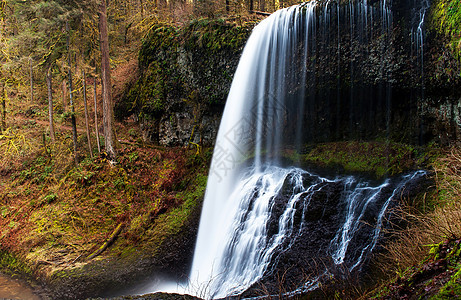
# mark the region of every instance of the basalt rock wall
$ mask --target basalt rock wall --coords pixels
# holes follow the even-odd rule
[[[298,80],[287,80],[287,91],[297,99],[302,92],[306,102],[304,114],[305,143],[350,140],[390,139],[394,141],[415,144],[435,142],[447,145],[459,142],[461,135],[461,68],[455,52],[449,46],[446,32],[441,31],[440,19],[444,16],[438,11],[438,1],[414,0],[410,1],[398,0],[382,1],[329,1],[328,5],[321,1],[311,25],[307,46],[298,44],[295,49],[300,52],[307,51],[309,60],[294,61],[291,67],[305,70],[304,85]],[[140,78],[116,108],[120,118],[132,115],[139,120],[144,140],[163,145],[213,144],[230,85],[242,50],[255,22],[237,25],[223,20],[198,20],[180,28],[163,24],[154,26],[144,40],[139,56]],[[291,123],[287,117],[287,127]]]
[[[170,146],[183,146],[191,143],[202,144],[212,144],[215,138],[233,74],[239,61],[240,54],[254,24],[253,22],[240,24],[223,20],[199,19],[181,27],[165,24],[156,24],[145,37],[139,54],[140,78],[116,107],[119,119],[132,115],[139,120],[144,139],[150,142]]]

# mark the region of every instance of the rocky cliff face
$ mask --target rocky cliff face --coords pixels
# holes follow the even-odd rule
[[[238,25],[221,20],[198,20],[180,28],[164,24],[159,24],[153,27],[145,39],[139,56],[140,70],[140,78],[119,105],[120,118],[132,113],[139,119],[144,139],[151,142],[169,146],[183,146],[191,143],[202,144],[212,144],[216,135],[220,119],[232,78],[239,60],[240,54],[254,24],[252,23]]]
[[[302,93],[306,96],[305,143],[345,140],[358,140],[390,139],[397,142],[424,144],[434,141],[443,144],[452,144],[461,138],[461,70],[459,61],[445,42],[447,38],[436,25],[441,17],[436,4],[426,9],[427,1],[414,1],[410,4],[402,0],[394,2],[384,11],[379,0],[365,6],[356,1],[346,5],[331,3],[328,9],[318,11],[315,22],[317,30],[309,37],[310,61],[298,61],[292,66],[306,69],[305,90],[300,89],[299,82],[287,82],[289,93],[295,97]],[[119,117],[133,114],[139,119],[145,140],[163,145],[213,144],[227,95],[241,52],[254,24],[250,23],[239,26],[220,20],[198,20],[180,28],[164,24],[155,25],[145,39],[139,56],[140,78],[118,107]],[[418,35],[422,9],[425,13],[424,34]]]

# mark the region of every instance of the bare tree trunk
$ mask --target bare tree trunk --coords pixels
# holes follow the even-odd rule
[[[85,114],[86,130],[88,145],[91,159],[92,157],[93,159],[93,154],[92,149],[90,132],[89,123],[88,110],[87,106],[86,89],[86,75],[84,69],[83,71],[83,92],[84,108]]]
[[[95,128],[97,144],[99,153],[101,152],[99,134],[98,122],[97,109],[97,92],[96,88],[97,86],[96,82],[96,78],[94,78],[94,116]]]
[[[6,99],[7,95],[4,84],[3,86],[2,84],[2,93],[1,97],[2,101],[2,119],[0,131],[1,132],[4,130],[6,130]]]
[[[72,79],[71,62],[70,49],[69,51],[70,45],[70,35],[68,22],[66,22],[66,28],[68,36],[67,37],[68,64],[69,95],[71,110],[71,119],[72,127],[73,139],[74,153],[74,157],[75,165],[78,165],[77,142],[77,132],[76,125],[75,110],[73,100],[73,88]]]
[[[107,27],[106,5],[105,0],[101,0],[99,7],[99,20],[100,42],[102,61],[101,65],[103,93],[103,119],[105,143],[105,148],[107,156],[112,163],[116,163],[116,154],[114,124],[112,93],[111,77],[109,59],[109,43]]]
[[[259,10],[263,12],[265,11],[265,0],[259,0]]]
[[[30,57],[29,61],[30,71],[30,99],[32,103],[34,98],[33,87],[33,73],[32,60]]]
[[[48,68],[46,76],[46,80],[48,92],[48,114],[49,118],[50,136],[53,144],[54,142],[55,144],[55,134],[53,118],[53,106],[52,85],[52,79],[51,64]]]
[[[63,108],[63,112],[66,112],[67,110],[67,94],[66,96],[67,85],[65,79],[62,82],[62,100]]]
[[[5,83],[2,83],[2,90],[0,95],[2,111],[1,115],[0,132],[0,133],[6,130],[6,104],[7,94],[5,90],[5,88],[6,80]],[[5,15],[6,2],[3,1],[0,5],[0,20],[2,27],[2,31],[0,31],[0,36],[3,41],[4,35],[6,31],[6,24],[5,19],[6,13]],[[8,52],[4,54],[8,55]]]
[[[124,43],[126,46],[128,39],[128,32],[131,27],[132,26],[134,22],[129,23],[128,26],[127,24],[125,28],[124,39]]]

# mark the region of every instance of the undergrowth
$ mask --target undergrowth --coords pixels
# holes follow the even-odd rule
[[[373,298],[384,299],[404,297],[446,299],[454,295],[460,295],[461,287],[460,273],[461,267],[461,252],[460,248],[461,230],[461,149],[453,148],[436,159],[432,164],[434,172],[435,186],[432,192],[421,197],[419,201],[430,201],[434,205],[430,207],[423,205],[409,205],[394,212],[404,221],[396,224],[393,230],[387,234],[391,235],[385,246],[386,250],[378,260],[378,270],[391,270],[389,281],[373,292]]]
[[[182,148],[159,149],[128,146],[120,149],[117,166],[108,165],[103,154],[93,159],[87,158],[80,162],[78,166],[74,166],[72,156],[65,146],[58,143],[48,148],[44,147],[10,165],[5,161],[12,158],[2,157],[0,167],[0,212],[2,216],[0,220],[0,231],[2,258],[0,268],[15,269],[16,261],[9,259],[10,255],[21,256],[29,269],[23,268],[22,272],[41,269],[53,270],[74,267],[78,263],[88,262],[87,257],[104,243],[118,225],[122,223],[123,229],[117,243],[107,251],[123,252],[125,248],[158,248],[164,238],[180,231],[193,210],[198,207],[203,196],[206,183],[206,166],[209,160],[205,157],[198,157],[195,151]]]

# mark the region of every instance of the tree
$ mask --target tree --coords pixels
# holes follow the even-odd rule
[[[1,0],[0,3],[0,59],[1,66],[0,67],[1,92],[0,96],[1,104],[1,114],[0,133],[4,130],[6,130],[6,106],[8,98],[8,95],[6,87],[9,81],[12,81],[12,78],[9,78],[10,73],[6,71],[4,67],[10,59],[10,57],[7,45],[8,40],[7,27],[7,16],[8,16],[6,0]]]
[[[67,86],[66,81],[67,80],[63,79],[62,84],[62,98],[63,112],[66,112],[67,110]]]
[[[99,154],[101,151],[99,135],[98,121],[97,108],[97,87],[96,78],[94,78],[94,120],[95,126],[96,138],[98,149]]]
[[[71,57],[69,49],[70,49],[70,39],[69,26],[67,22],[66,25],[66,30],[68,34],[67,38],[68,60],[68,70],[69,92],[69,96],[71,111],[71,121],[73,137],[74,155],[74,160],[76,165],[78,164],[77,143],[77,133],[76,124],[75,111],[73,97],[73,85],[72,78],[71,61]]]
[[[4,130],[6,130],[6,93],[4,85],[2,83],[2,91],[0,95],[2,111],[1,114],[1,120],[2,118],[0,125],[0,133]]]
[[[87,139],[90,155],[91,158],[93,158],[93,156],[91,140],[89,125],[89,120],[87,104],[86,89],[86,75],[84,69],[83,72],[83,95],[84,107],[85,119],[86,129]]]
[[[33,76],[33,72],[32,59],[29,59],[30,75],[30,99],[31,103],[33,102],[34,98],[34,93]]]
[[[55,134],[53,118],[53,106],[52,85],[52,69],[51,64],[48,68],[46,78],[47,87],[48,91],[48,115],[49,119],[50,135],[52,142],[55,143]]]
[[[109,159],[112,163],[116,163],[116,151],[115,140],[113,107],[111,77],[109,57],[109,45],[107,19],[107,12],[105,0],[101,0],[99,7],[99,22],[100,38],[101,56],[102,60],[101,64],[103,95],[103,121],[105,145],[105,150]]]

